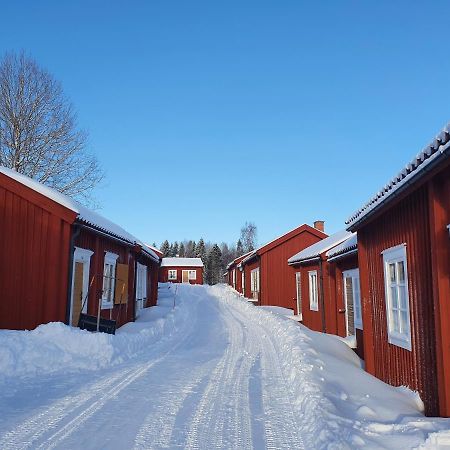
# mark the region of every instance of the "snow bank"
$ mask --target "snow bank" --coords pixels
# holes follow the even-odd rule
[[[144,350],[164,336],[169,336],[184,323],[189,320],[191,309],[182,303],[173,308],[173,291],[166,285],[162,285],[159,292],[159,305],[151,308],[144,309],[136,322],[127,324],[117,330],[116,335],[110,335],[102,333],[94,333],[67,326],[59,322],[50,323],[42,325],[31,331],[0,330],[0,384],[5,383],[14,378],[19,378],[63,372],[72,372],[84,370],[96,370],[118,364]]]
[[[393,387],[384,383],[361,369],[361,361],[348,345],[335,337],[315,332],[281,315],[271,313],[262,308],[251,305],[228,286],[220,285],[209,288],[213,295],[224,298],[226,302],[243,311],[253,320],[267,330],[267,334],[260,338],[269,340],[275,346],[283,368],[283,374],[290,388],[290,396],[296,413],[302,416],[306,425],[304,432],[307,448],[331,449],[378,448],[407,449],[421,446],[431,433],[450,429],[450,419],[427,418],[422,414],[423,404],[418,395],[405,387]],[[448,436],[439,434],[429,439],[438,439],[447,442]],[[433,448],[433,440],[426,449]]]

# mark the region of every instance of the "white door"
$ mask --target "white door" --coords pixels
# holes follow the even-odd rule
[[[87,313],[88,309],[88,298],[89,284],[90,258],[94,252],[86,249],[75,247],[73,265],[71,298],[70,321],[70,325],[74,326],[78,326],[79,317],[81,312]]]
[[[297,313],[300,318],[302,318],[302,311],[301,292],[301,274],[300,272],[296,272],[295,276],[296,280],[296,291],[297,309]]]

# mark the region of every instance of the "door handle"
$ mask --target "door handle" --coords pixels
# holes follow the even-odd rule
[[[341,313],[345,313],[346,311],[346,309],[339,309],[338,312]]]

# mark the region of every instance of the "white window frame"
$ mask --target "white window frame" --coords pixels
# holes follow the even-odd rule
[[[308,275],[309,295],[309,302],[310,310],[314,311],[318,311],[319,309],[318,298],[318,279],[317,270],[313,270],[315,271],[308,271]]]
[[[138,262],[136,272],[136,317],[138,317],[140,312],[145,306],[147,298],[147,266],[143,265]]]
[[[177,280],[177,269],[169,269],[168,272],[168,281],[172,281]]]
[[[409,293],[406,244],[402,244],[382,251],[384,272],[385,300],[387,319],[388,342],[392,344],[410,351],[412,350],[411,337],[411,323],[410,316]],[[403,283],[398,283],[398,268],[397,263],[403,262],[404,274],[404,279]],[[389,272],[389,266],[395,263],[395,271],[396,283],[391,283]],[[391,288],[395,288],[397,292],[397,308],[393,308]],[[401,307],[400,291],[403,287],[405,295],[405,308]],[[404,330],[399,332],[394,329],[394,314],[396,313],[399,327]],[[406,313],[407,322],[403,323],[401,319],[402,311]]]
[[[195,281],[197,280],[197,270],[195,269],[190,269],[188,272],[188,280]]]
[[[354,323],[354,327],[357,329],[363,330],[362,314],[362,310],[360,288],[360,282],[359,269],[350,269],[342,272],[343,276],[343,292],[345,304],[346,312],[346,323],[347,335],[348,333],[348,316],[347,312],[348,308],[347,305],[348,303],[346,287],[346,278],[352,278],[353,309]]]
[[[117,260],[119,257],[119,255],[109,252],[105,252],[104,262],[103,277],[103,283],[101,305],[101,309],[111,309],[114,307],[115,285],[116,270]],[[112,274],[110,280],[110,286],[108,290],[110,293],[109,298],[106,294],[107,290],[105,288],[108,282],[106,276],[106,266],[111,264],[112,268]]]
[[[259,295],[260,289],[260,274],[259,267],[252,270],[251,271],[251,292],[254,293],[258,293]]]
[[[236,269],[233,269],[232,274],[232,285],[233,289],[236,289]]]

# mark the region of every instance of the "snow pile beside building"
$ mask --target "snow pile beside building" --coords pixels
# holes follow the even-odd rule
[[[8,381],[8,379],[43,375],[47,374],[73,372],[84,370],[96,370],[118,364],[132,357],[163,337],[169,335],[189,321],[192,310],[188,305],[182,303],[173,308],[173,294],[167,286],[163,286],[160,295],[158,306],[142,310],[141,315],[136,322],[127,324],[118,329],[115,336],[102,333],[93,333],[75,328],[69,327],[59,322],[42,325],[31,331],[0,330],[0,384]]]
[[[422,414],[423,405],[418,395],[404,387],[396,388],[386,384],[361,369],[361,360],[346,344],[335,337],[312,331],[278,314],[273,314],[261,308],[255,307],[244,300],[228,286],[215,286],[210,288],[213,295],[226,299],[267,330],[267,335],[260,337],[270,345],[274,345],[283,367],[283,375],[288,382],[295,414],[301,415],[306,427],[302,433],[305,438],[306,448],[414,448],[422,444],[432,432],[450,429],[449,419],[427,418]]]

